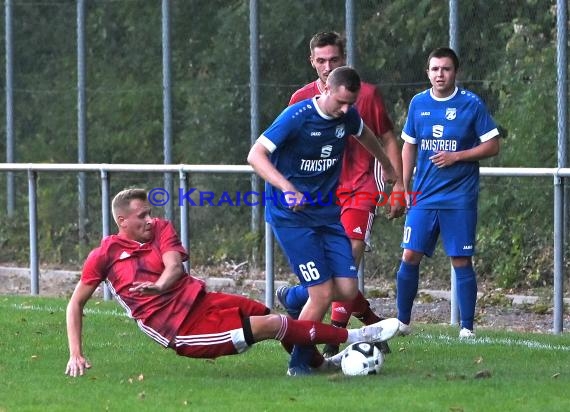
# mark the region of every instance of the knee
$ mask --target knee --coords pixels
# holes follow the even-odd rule
[[[460,268],[472,266],[472,258],[469,256],[460,256],[458,257],[452,257],[451,259],[451,263],[454,268]]]
[[[274,313],[272,313],[261,317],[263,326],[265,330],[271,332],[279,330],[281,326],[282,320],[282,315]]]
[[[253,316],[249,318],[251,333],[255,342],[266,339],[273,338],[276,334],[281,328],[282,322],[282,315],[272,313],[267,315],[261,316]],[[243,332],[247,334],[247,330]]]
[[[422,259],[423,255],[424,254],[408,249],[404,249],[402,256],[402,261],[408,264],[415,265],[419,265]]]
[[[356,298],[356,297],[358,293],[358,286],[356,282],[354,282],[354,285],[350,285],[343,288],[337,291],[337,292],[333,298],[334,300],[345,301],[351,301]]]

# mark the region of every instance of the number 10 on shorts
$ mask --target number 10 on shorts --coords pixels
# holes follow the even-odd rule
[[[305,264],[299,264],[299,270],[304,279],[309,282],[309,281],[316,280],[320,278],[320,274],[313,261],[310,261]]]
[[[403,243],[408,243],[410,240],[411,234],[411,230],[412,230],[410,226],[406,226],[404,229],[403,236]]]

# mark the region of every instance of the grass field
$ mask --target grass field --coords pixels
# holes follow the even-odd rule
[[[293,378],[285,376],[288,356],[275,341],[262,342],[243,355],[221,358],[213,361],[182,358],[156,344],[140,332],[132,320],[128,319],[114,302],[90,301],[86,310],[84,326],[84,351],[94,366],[81,379],[64,376],[68,355],[65,327],[65,299],[13,296],[0,296],[0,411],[218,411],[537,411],[570,411],[570,335],[521,334],[480,329],[476,341],[460,342],[457,338],[457,330],[443,325],[417,325],[413,336],[394,338],[391,342],[392,354],[387,355],[381,375],[349,378],[339,374]]]

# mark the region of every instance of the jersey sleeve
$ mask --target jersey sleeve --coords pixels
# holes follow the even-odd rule
[[[180,253],[182,257],[182,261],[188,261],[188,254],[174,228],[171,222],[167,221],[162,221],[163,226],[160,231],[160,236],[159,241],[161,254],[171,251],[175,251]]]
[[[81,276],[81,281],[86,284],[91,285],[96,285],[105,280],[107,276],[106,272],[107,264],[107,260],[100,246],[92,251],[90,253],[85,261],[82,271]]]
[[[405,142],[412,144],[417,144],[417,134],[415,128],[415,118],[414,114],[415,112],[416,98],[413,98],[410,104],[407,116],[406,121],[402,130],[401,137]]]
[[[361,136],[364,129],[364,123],[362,119],[359,120],[359,125],[357,129],[356,133],[354,133],[354,137],[355,136],[359,138]]]
[[[496,124],[483,103],[480,100],[477,109],[477,113],[475,126],[476,132],[478,137],[481,142],[485,142],[499,135],[499,132],[497,128]]]
[[[377,87],[374,87],[372,92],[368,96],[358,107],[360,114],[368,127],[373,131],[376,136],[380,136],[393,129],[393,124],[388,114],[381,94]]]
[[[263,133],[257,140],[261,144],[272,154],[275,149],[294,136],[296,131],[304,123],[298,119],[299,113],[297,113],[297,108],[303,104],[299,103],[292,106],[287,107]]]

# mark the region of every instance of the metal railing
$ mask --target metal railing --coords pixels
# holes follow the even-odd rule
[[[39,271],[37,223],[37,176],[39,172],[99,172],[101,181],[101,198],[102,230],[103,236],[110,234],[110,225],[111,219],[110,210],[109,173],[128,172],[179,173],[179,189],[187,191],[188,173],[228,173],[251,174],[255,172],[249,165],[194,165],[130,164],[55,164],[9,163],[0,165],[0,171],[11,172],[27,172],[28,180],[29,230],[31,295],[39,294]],[[554,259],[553,300],[554,304],[553,319],[553,333],[562,333],[563,317],[563,242],[564,224],[563,220],[564,200],[564,177],[570,177],[570,168],[510,168],[484,167],[480,169],[481,176],[514,177],[552,177],[554,194],[554,229]],[[273,307],[274,275],[273,237],[269,225],[265,224],[265,261],[266,279],[265,304],[269,307]],[[189,249],[189,237],[188,232],[189,222],[187,204],[183,201],[180,207],[180,237],[185,248]],[[458,323],[458,309],[456,295],[455,278],[451,269],[451,324]],[[110,298],[109,293],[105,289],[105,298]]]

